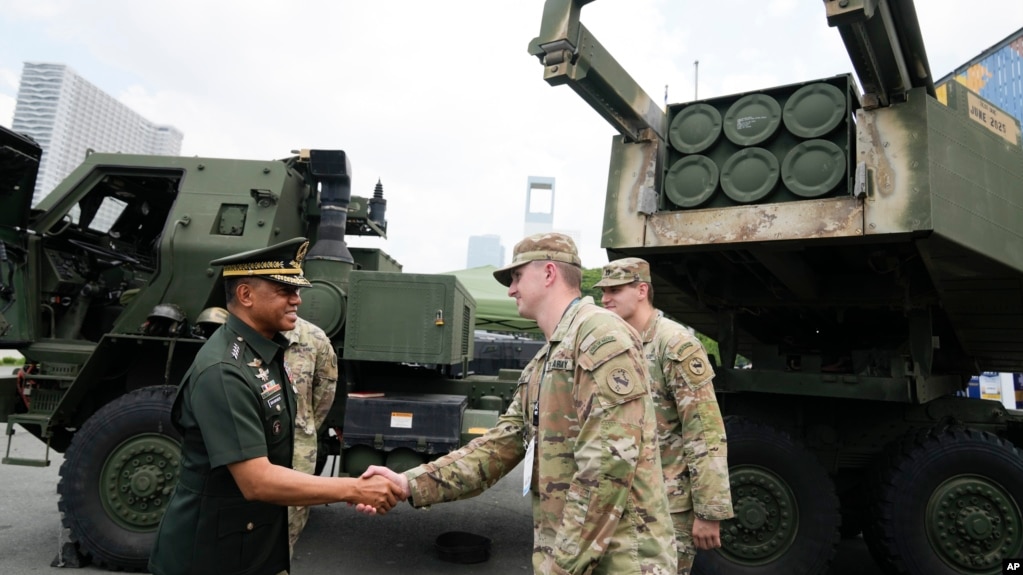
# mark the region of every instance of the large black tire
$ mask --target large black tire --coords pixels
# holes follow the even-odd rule
[[[155,386],[135,390],[112,401],[97,411],[76,433],[65,455],[58,486],[59,502],[63,525],[70,530],[71,539],[79,545],[79,550],[97,565],[112,569],[139,571],[146,570],[156,531],[178,477],[181,438],[171,422],[171,408],[176,388],[172,386]]]
[[[726,418],[730,480],[735,517],[721,523],[722,549],[697,554],[693,574],[762,575],[790,574],[813,575],[826,573],[839,541],[839,503],[832,480],[813,454],[785,433],[771,427],[741,418]]]
[[[870,522],[864,532],[864,538],[874,558],[887,574],[929,575],[939,573],[1000,574],[1003,558],[1023,556],[1023,460],[1019,451],[1008,442],[992,434],[958,426],[945,426],[911,434],[888,450],[885,461],[873,484]]]

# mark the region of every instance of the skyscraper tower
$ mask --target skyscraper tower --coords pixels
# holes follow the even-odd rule
[[[524,235],[527,236],[538,233],[549,232],[553,230],[555,185],[555,178],[550,177],[528,176],[527,181],[526,203],[524,225]]]
[[[165,155],[179,155],[183,134],[174,127],[154,124],[90,83],[63,64],[25,62],[23,68],[12,125],[12,130],[32,137],[44,149],[33,200],[34,205],[80,164],[88,151]]]
[[[505,261],[504,254],[504,246],[502,245],[500,236],[491,234],[483,235],[470,236],[468,242],[467,263],[466,268],[472,268],[487,265],[491,265],[495,267],[502,267]]]

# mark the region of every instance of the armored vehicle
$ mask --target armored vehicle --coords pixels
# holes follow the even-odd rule
[[[476,302],[454,275],[406,274],[383,250],[348,247],[346,236],[386,236],[385,200],[380,182],[369,197],[351,196],[351,162],[341,150],[304,150],[282,160],[258,161],[94,153],[33,209],[31,202],[41,150],[32,140],[0,128],[0,347],[19,350],[26,363],[14,376],[0,379],[0,415],[9,437],[3,464],[48,466],[50,449],[64,454],[58,489],[62,520],[79,552],[104,568],[145,570],[156,529],[177,478],[180,439],[168,416],[176,387],[208,334],[225,320],[223,285],[210,260],[303,235],[312,239],[304,270],[313,285],[303,290],[300,315],[320,326],[333,340],[340,360],[337,397],[321,435],[321,467],[329,454],[339,455],[340,473],[359,474],[371,463],[405,469],[455,449],[492,426],[509,401],[516,377],[462,375],[472,358]],[[42,440],[36,457],[10,456],[19,427]]]
[[[619,131],[611,146],[602,241],[610,259],[636,255],[650,261],[657,307],[719,342],[715,386],[726,420],[735,518],[722,524],[723,548],[698,555],[695,572],[738,574],[825,574],[841,535],[862,534],[877,563],[888,573],[1000,573],[1003,558],[1023,556],[1023,413],[994,402],[961,397],[970,376],[985,371],[1023,371],[1023,160],[1017,123],[974,94],[944,105],[937,100],[913,2],[906,0],[824,0],[827,23],[838,29],[858,76],[842,75],[710,99],[657,106],[579,20],[585,0],[546,0],[539,36],[528,45],[550,85],[568,85]],[[735,367],[739,355],[752,361],[750,370]]]

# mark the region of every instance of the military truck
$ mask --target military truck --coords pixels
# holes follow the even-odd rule
[[[580,21],[584,0],[546,0],[539,35],[528,44],[550,85],[568,85],[618,131],[611,144],[602,239],[609,258],[639,256],[651,262],[656,307],[719,342],[715,385],[726,422],[735,519],[722,523],[722,549],[698,554],[695,572],[738,574],[825,574],[841,536],[861,533],[878,564],[888,573],[1000,573],[1003,558],[1023,556],[1023,413],[996,402],[960,397],[970,377],[983,371],[1023,371],[1023,163],[1018,126],[973,94],[948,107],[937,101],[914,5],[910,0],[824,0],[827,23],[840,31],[860,84],[849,74],[709,99],[658,106]],[[750,370],[735,367],[739,356],[752,360]]]
[[[401,265],[380,249],[348,247],[346,236],[387,236],[386,203],[379,181],[371,197],[351,196],[351,162],[341,150],[304,150],[282,160],[262,161],[94,153],[34,208],[30,205],[42,150],[33,140],[0,128],[0,348],[17,349],[26,359],[16,376],[0,379],[0,421],[6,422],[7,445],[3,464],[47,466],[51,449],[64,454],[58,487],[60,511],[76,552],[105,568],[145,570],[158,523],[177,479],[181,439],[168,418],[176,387],[205,338],[223,321],[225,300],[220,273],[208,264],[214,258],[302,236],[312,239],[304,270],[313,285],[303,290],[299,314],[323,328],[334,343],[340,360],[338,394],[320,439],[321,468],[329,454],[338,455],[336,473],[357,474],[373,463],[402,470],[455,449],[495,424],[516,386],[516,375],[462,376],[473,357],[475,300],[454,276],[402,273]],[[23,428],[44,443],[14,437]],[[38,446],[38,457],[16,456],[32,445]],[[26,442],[11,456],[11,444]]]

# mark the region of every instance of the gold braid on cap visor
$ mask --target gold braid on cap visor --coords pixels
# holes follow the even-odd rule
[[[272,261],[242,264],[233,264],[224,267],[223,273],[223,277],[242,276],[265,275],[302,275],[302,269],[297,267],[284,267],[284,262],[279,260],[277,261]]]

